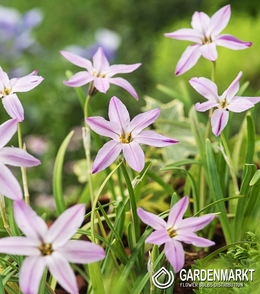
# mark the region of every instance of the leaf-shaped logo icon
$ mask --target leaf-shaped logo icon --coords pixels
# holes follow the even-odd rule
[[[153,284],[158,288],[161,289],[166,289],[170,287],[174,282],[174,275],[172,271],[168,271],[165,267],[163,267],[159,269],[152,277]],[[165,282],[163,282],[163,283],[158,280],[162,275],[165,275]]]

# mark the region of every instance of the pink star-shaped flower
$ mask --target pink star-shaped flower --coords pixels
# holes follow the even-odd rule
[[[194,245],[194,246],[205,247],[211,246],[215,244],[214,242],[196,235],[195,232],[202,229],[214,219],[214,214],[210,214],[197,217],[191,217],[186,219],[182,219],[184,214],[187,209],[189,202],[188,196],[185,196],[172,207],[169,214],[167,222],[153,213],[147,212],[141,208],[137,209],[138,216],[144,223],[152,227],[155,231],[150,234],[144,242],[159,245],[165,244],[164,251],[167,258],[176,273],[180,271],[184,265],[184,250],[181,242]]]
[[[61,51],[61,54],[68,60],[72,63],[87,70],[81,71],[72,76],[69,80],[64,82],[67,86],[74,87],[79,87],[84,85],[90,83],[89,94],[93,96],[96,91],[106,93],[110,86],[110,84],[114,84],[125,89],[127,91],[136,99],[138,100],[138,96],[135,90],[131,84],[126,80],[122,78],[113,76],[120,73],[128,73],[132,72],[138,68],[142,63],[138,63],[129,65],[122,64],[116,65],[110,65],[101,47],[99,47],[97,51],[93,57],[93,63],[87,59],[79,56],[75,54],[64,51]]]
[[[123,154],[127,162],[131,168],[139,172],[143,169],[145,160],[144,153],[139,144],[144,144],[157,147],[167,146],[178,142],[178,141],[159,134],[152,130],[142,130],[152,124],[160,114],[160,109],[154,109],[138,115],[130,121],[130,117],[128,111],[123,103],[118,98],[113,96],[110,101],[108,114],[110,121],[108,121],[102,117],[90,117],[85,120],[91,129],[102,136],[106,136],[112,139],[103,146],[99,151],[93,163],[92,172],[93,173],[99,172],[107,167],[115,161],[121,151],[123,151]]]
[[[229,111],[239,113],[254,107],[254,105],[260,101],[260,97],[241,97],[236,95],[239,89],[239,81],[242,76],[242,71],[238,75],[225,92],[220,96],[218,94],[218,90],[217,85],[210,80],[202,77],[198,78],[193,78],[189,81],[191,85],[194,89],[208,100],[208,101],[201,103],[196,103],[195,110],[203,112],[212,108],[215,107],[214,111],[211,118],[212,132],[218,137],[227,124],[229,116]]]
[[[79,240],[70,240],[77,231],[84,219],[85,213],[85,206],[81,204],[71,207],[61,214],[57,220],[48,228],[44,220],[35,213],[32,208],[20,200],[14,202],[14,214],[17,225],[26,236],[16,237],[6,237],[0,239],[0,252],[5,254],[22,255],[27,256],[21,266],[19,280],[20,288],[24,294],[37,294],[40,282],[45,268],[48,267],[50,272],[63,288],[71,294],[78,294],[78,289],[75,275],[68,262],[84,264],[95,262],[101,260],[105,257],[105,253],[102,247],[87,241]]]
[[[195,65],[200,57],[201,56],[211,61],[215,62],[218,56],[216,46],[220,46],[235,50],[240,50],[245,49],[251,46],[252,42],[244,42],[228,34],[224,34],[220,35],[220,33],[228,24],[231,14],[230,5],[226,5],[215,13],[211,18],[203,12],[196,12],[193,14],[191,23],[192,29],[189,28],[185,29],[180,29],[174,32],[163,34],[166,36],[174,39],[191,41],[193,44],[187,47],[177,64],[175,72],[175,75],[181,75],[187,71]]]

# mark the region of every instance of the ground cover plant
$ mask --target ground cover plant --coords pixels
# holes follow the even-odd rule
[[[185,26],[161,34],[161,38],[169,39],[177,47],[183,40],[188,42],[174,67],[168,55],[173,80],[183,77],[180,92],[169,84],[159,84],[153,97],[140,95],[138,87],[142,84],[142,75],[137,75],[146,62],[134,59],[117,63],[115,56],[121,39],[114,31],[102,30],[97,32],[96,43],[86,48],[67,45],[57,51],[60,63],[66,64],[67,69],[54,78],[61,92],[73,97],[77,112],[73,119],[77,121],[77,128],[62,130],[63,138],[57,150],[48,150],[52,146],[43,135],[29,134],[31,122],[37,119],[40,112],[26,103],[26,95],[41,95],[40,89],[45,82],[44,71],[28,67],[32,62],[25,63],[24,54],[38,54],[46,50],[33,38],[33,31],[44,19],[41,9],[33,9],[23,14],[13,8],[0,7],[1,12],[9,17],[0,20],[1,42],[0,49],[6,54],[0,70],[0,96],[2,103],[0,130],[0,210],[1,214],[0,263],[0,293],[48,294],[59,293],[151,293],[257,293],[259,281],[259,240],[260,194],[258,111],[259,93],[252,88],[242,67],[233,71],[227,79],[222,80],[218,63],[227,50],[234,55],[241,51],[249,51],[254,45],[253,41],[240,39],[239,31],[234,35],[227,32],[231,16],[231,4],[218,7],[211,15],[195,8]],[[67,124],[68,115],[62,116],[62,96],[58,104],[42,112],[51,112],[55,132],[61,137],[54,124]],[[202,74],[201,58],[211,67],[210,73]],[[43,96],[49,100],[53,97],[46,87]],[[51,183],[40,177],[48,170]],[[184,80],[188,73],[195,69],[197,74]],[[35,191],[42,191],[41,199]],[[171,98],[159,100],[162,95]],[[133,106],[141,101],[141,107]],[[20,39],[24,46],[18,47]],[[138,79],[128,79],[136,75]]]

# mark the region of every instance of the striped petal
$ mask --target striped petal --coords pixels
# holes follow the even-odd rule
[[[3,97],[2,100],[3,105],[6,111],[10,117],[16,119],[20,122],[22,122],[24,119],[24,110],[22,105],[19,99],[16,94],[10,94],[10,95]]]
[[[73,241],[68,241],[65,245],[57,250],[66,260],[72,263],[86,264],[99,261],[105,258],[105,253],[104,249],[100,246],[96,244],[87,241],[79,240],[71,240]]]
[[[122,149],[122,144],[112,140],[103,145],[103,147],[99,150],[95,159],[92,166],[92,172],[93,174],[103,170],[113,163],[116,160]]]
[[[141,172],[144,167],[145,161],[144,153],[142,149],[139,145],[139,144],[135,142],[132,142],[128,144],[122,144],[123,154],[127,162],[131,168],[138,172]]]
[[[62,246],[67,243],[68,240],[76,233],[78,229],[81,225],[83,221],[85,213],[85,205],[83,204],[79,204],[73,206],[69,208],[60,215],[56,221],[52,224],[47,233],[45,237],[45,243],[51,243],[52,245],[54,250]]]
[[[45,260],[50,272],[61,286],[67,291],[70,293],[74,294],[78,293],[78,288],[75,275],[67,260],[63,257],[61,253],[60,253],[56,251],[50,255],[45,257]]]
[[[175,73],[176,76],[180,75],[184,73],[194,66],[197,62],[201,55],[200,49],[201,45],[191,45],[189,46],[188,46],[182,55],[180,59],[177,64],[176,68]]]
[[[0,164],[0,194],[1,194],[13,200],[17,200],[22,199],[22,191],[19,183],[12,173],[6,166],[1,163]]]
[[[18,121],[15,119],[11,119],[0,125],[0,149],[6,145],[11,139],[17,130],[17,125]]]
[[[38,294],[39,292],[39,287],[41,279],[43,275],[44,270],[46,266],[45,261],[43,256],[30,256],[25,259],[20,270],[19,283],[21,290],[24,294]]]

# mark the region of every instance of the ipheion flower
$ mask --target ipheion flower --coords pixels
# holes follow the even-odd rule
[[[114,162],[122,150],[125,159],[131,168],[139,172],[143,169],[145,160],[144,153],[139,144],[144,144],[157,147],[162,147],[174,144],[178,142],[178,140],[172,139],[159,134],[152,130],[142,130],[153,123],[154,123],[160,113],[160,109],[154,109],[138,115],[130,121],[130,117],[128,111],[123,103],[115,96],[110,99],[108,115],[110,121],[108,121],[102,117],[90,117],[86,119],[86,121],[90,128],[101,136],[105,136],[113,139],[105,144],[99,151],[93,163],[92,169],[92,173],[98,172],[104,169]]]
[[[72,76],[68,81],[64,81],[64,84],[71,87],[79,87],[84,85],[90,83],[88,95],[92,96],[98,91],[104,93],[106,93],[110,86],[110,84],[114,84],[125,89],[127,91],[136,99],[138,100],[138,96],[135,90],[131,84],[126,80],[122,78],[113,76],[120,73],[128,73],[132,72],[138,68],[142,63],[138,63],[129,65],[122,64],[110,66],[108,61],[103,51],[102,47],[99,47],[93,57],[93,64],[89,60],[72,53],[64,51],[60,52],[64,57],[72,63],[78,66],[86,69],[86,71],[81,71]]]
[[[191,23],[192,29],[188,28],[182,29],[169,33],[163,34],[167,37],[180,40],[185,40],[194,42],[192,45],[188,46],[182,55],[176,66],[175,75],[181,75],[187,71],[195,65],[200,57],[201,56],[213,62],[218,58],[216,46],[220,46],[235,50],[240,50],[245,49],[251,46],[252,42],[244,42],[231,35],[227,34],[220,35],[220,33],[228,24],[231,14],[230,5],[226,5],[217,11],[211,18],[203,12],[196,12],[193,14]]]
[[[78,288],[75,275],[68,262],[77,263],[82,263],[86,264],[102,260],[105,256],[105,250],[100,246],[87,241],[79,240],[70,240],[77,231],[83,221],[85,213],[85,206],[82,204],[72,206],[60,215],[58,219],[48,228],[45,222],[33,211],[31,207],[26,204],[21,200],[14,201],[14,214],[17,225],[26,236],[16,237],[8,237],[0,239],[0,252],[6,254],[23,255],[27,256],[23,262],[20,270],[19,283],[21,290],[24,294],[38,294],[39,285],[46,265],[50,272],[62,287],[71,294],[78,294]]]
[[[219,136],[227,124],[229,117],[229,111],[239,113],[254,107],[254,105],[260,101],[260,97],[244,97],[236,96],[239,89],[239,81],[242,76],[242,72],[240,72],[235,79],[228,88],[222,95],[218,96],[218,90],[217,85],[210,80],[202,77],[198,78],[193,78],[189,81],[192,87],[200,94],[205,97],[208,101],[201,103],[196,103],[195,110],[203,112],[212,108],[215,108],[211,118],[212,131],[215,136]]]
[[[141,208],[137,208],[137,213],[140,219],[146,224],[152,227],[155,231],[150,234],[144,242],[159,245],[165,244],[164,251],[167,258],[176,273],[183,269],[185,258],[182,242],[200,247],[206,247],[214,245],[214,242],[204,238],[198,237],[195,233],[203,228],[211,222],[214,218],[214,214],[210,214],[197,217],[191,217],[186,219],[182,219],[184,214],[187,209],[189,202],[188,196],[186,196],[181,199],[171,208],[167,222],[158,216],[152,213],[146,211]]]
[[[19,183],[12,173],[6,165],[9,165],[23,167],[30,167],[39,165],[40,161],[25,151],[19,148],[11,147],[4,147],[10,140],[13,136],[17,130],[17,125],[18,121],[15,119],[11,119],[0,125],[0,194],[1,194],[9,198],[14,200],[18,199],[22,199],[22,191]]]
[[[13,78],[9,80],[8,75],[3,71],[0,66],[0,97],[2,101],[4,108],[11,118],[15,118],[20,122],[24,120],[24,110],[22,105],[16,93],[19,92],[25,92],[29,91],[34,88],[41,83],[43,79],[41,76],[37,76],[37,72],[36,70],[26,76],[19,78]]]

